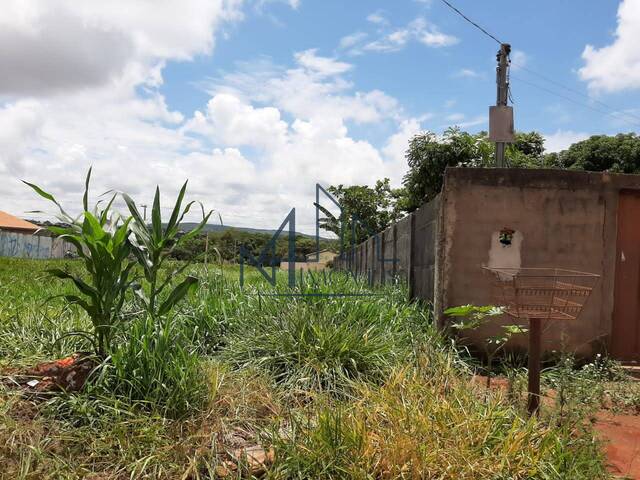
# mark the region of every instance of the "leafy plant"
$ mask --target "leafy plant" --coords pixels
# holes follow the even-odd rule
[[[77,219],[69,216],[54,197],[34,184],[23,181],[42,197],[54,203],[60,210],[58,218],[68,226],[51,226],[47,229],[59,238],[68,241],[76,247],[78,256],[82,259],[89,278],[56,268],[47,271],[55,277],[72,282],[78,293],[73,295],[62,295],[69,302],[78,305],[87,312],[93,326],[93,332],[71,332],[70,334],[84,336],[90,340],[97,354],[102,357],[110,351],[112,338],[117,324],[121,318],[120,314],[127,292],[133,281],[131,273],[134,263],[128,260],[131,247],[128,237],[130,218],[123,220],[117,215],[110,215],[110,209],[115,197],[111,198],[104,209],[99,209],[100,202],[95,206],[93,214],[89,211],[88,200],[88,192],[91,174],[91,167],[86,176],[83,200],[83,212]]]
[[[504,308],[495,306],[482,306],[467,305],[450,308],[444,311],[445,315],[459,319],[458,322],[452,324],[451,327],[459,331],[466,330],[474,330],[486,323],[487,319],[505,314],[504,313]],[[513,335],[524,333],[528,330],[518,325],[513,324],[502,326],[502,330],[499,334],[485,338],[484,350],[487,360],[487,389],[491,384],[491,378],[493,371],[493,362],[496,356],[504,347]]]
[[[167,314],[198,282],[197,278],[188,276],[173,288],[161,304],[159,300],[165,289],[172,285],[174,278],[185,270],[190,262],[185,262],[182,266],[174,271],[163,280],[160,276],[160,271],[173,250],[183,243],[196,236],[206,224],[212,212],[206,214],[202,208],[203,218],[194,229],[185,234],[180,231],[181,222],[195,202],[188,202],[183,209],[182,204],[188,182],[185,182],[180,191],[173,208],[168,224],[163,228],[160,201],[160,189],[156,188],[152,209],[151,224],[147,223],[140,213],[133,199],[125,193],[123,197],[133,218],[131,229],[134,235],[132,250],[143,269],[144,276],[149,285],[148,295],[141,289],[135,290],[142,300],[148,313],[155,319]]]

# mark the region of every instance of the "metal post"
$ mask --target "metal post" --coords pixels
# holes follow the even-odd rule
[[[529,323],[529,341],[528,364],[528,411],[530,416],[539,415],[540,391],[541,350],[542,324],[541,318],[530,318]]]
[[[205,268],[207,267],[208,263],[208,255],[209,237],[209,233],[207,230],[205,238],[205,255],[204,260]]]
[[[511,50],[510,44],[501,44],[500,50],[498,51],[497,58],[498,63],[497,70],[497,75],[496,79],[497,83],[497,93],[496,106],[506,106],[508,102],[509,85],[508,80],[509,54]],[[500,168],[506,167],[504,157],[506,144],[502,142],[496,142],[495,154],[496,166]]]

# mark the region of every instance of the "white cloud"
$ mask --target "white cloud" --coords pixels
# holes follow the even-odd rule
[[[462,114],[457,114],[453,113],[444,119],[451,123],[440,125],[444,129],[450,127],[452,122],[456,126],[462,129],[466,129],[470,127],[474,127],[488,124],[488,115],[478,115],[466,121],[461,121],[466,117]]]
[[[314,215],[312,203],[315,183],[371,184],[388,175],[397,186],[405,170],[404,152],[407,139],[420,129],[420,119],[408,119],[396,99],[379,90],[357,91],[347,77],[354,66],[309,49],[293,55],[293,66],[283,67],[264,60],[242,65],[209,83],[210,100],[188,118],[170,109],[159,91],[166,63],[212,52],[216,36],[230,23],[242,18],[239,0],[205,0],[127,3],[127,8],[116,2],[74,2],[61,0],[55,3],[10,2],[0,18],[3,36],[10,29],[13,40],[35,35],[34,45],[51,40],[50,56],[87,73],[80,80],[61,76],[49,90],[38,88],[39,66],[31,63],[21,72],[5,72],[15,77],[0,79],[4,103],[0,103],[0,195],[5,209],[19,215],[34,209],[52,209],[18,181],[23,178],[41,185],[65,203],[78,206],[81,197],[83,176],[90,164],[94,167],[93,192],[115,189],[129,192],[142,203],[150,203],[156,183],[162,187],[164,210],[186,177],[190,179],[188,195],[220,211],[228,224],[265,227],[276,227],[292,206],[298,208],[298,228],[312,230]],[[83,53],[67,46],[85,38],[94,39],[93,50],[108,51],[111,34],[123,39],[123,51],[96,71]],[[390,136],[380,149],[350,132],[353,124],[375,125]],[[68,17],[69,24],[56,21]]]
[[[389,162],[387,167],[388,175],[393,185],[397,186],[401,185],[402,179],[407,169],[405,156],[408,146],[409,140],[415,135],[422,131],[420,119],[411,118],[401,122],[396,133],[391,136],[382,150],[385,159]]]
[[[240,146],[253,146],[263,149],[273,149],[285,141],[288,125],[281,119],[279,109],[271,107],[258,108],[245,104],[234,95],[221,93],[215,96],[208,101],[206,113],[196,111],[193,118],[186,125],[184,130],[205,135],[223,145]]]
[[[422,43],[430,47],[444,47],[454,45],[460,42],[457,37],[440,32],[434,25],[430,29],[426,30],[420,34],[418,40]]]
[[[268,62],[241,64],[237,72],[228,73],[210,82],[207,90],[214,96],[219,93],[230,93],[249,102],[256,102],[273,106],[294,117],[306,120],[313,118],[337,119],[362,123],[378,122],[387,117],[397,118],[400,113],[400,107],[395,99],[378,90],[352,93],[353,85],[344,79],[341,74],[350,70],[352,65],[324,57],[319,57],[313,50],[295,54],[296,68],[283,69]]]
[[[341,38],[339,44],[339,48],[344,49],[348,49],[358,44],[366,38],[368,34],[364,32],[356,32],[345,36]]]
[[[618,23],[613,43],[600,49],[587,44],[582,54],[585,64],[579,71],[580,78],[588,83],[589,88],[594,91],[614,92],[623,90],[640,88],[640,50],[637,45],[640,34],[640,3],[636,0],[623,0],[619,5],[617,17]]]
[[[367,16],[367,21],[374,24],[380,25],[384,25],[388,24],[388,21],[381,11],[377,11],[372,13]]]
[[[511,64],[511,68],[515,71],[527,65],[529,59],[528,55],[524,52],[520,50],[515,49],[510,53]]]
[[[587,139],[590,135],[583,132],[576,132],[568,130],[558,130],[554,133],[550,134],[544,134],[545,142],[545,148],[547,152],[558,152],[567,148],[572,144]]]
[[[403,49],[410,41],[414,40],[419,42],[432,48],[439,48],[453,45],[459,42],[458,38],[454,36],[442,33],[436,26],[430,23],[424,17],[419,17],[402,28],[396,29],[378,39],[363,45],[362,50],[381,52],[394,52]]]
[[[469,78],[477,78],[481,76],[481,74],[472,69],[464,68],[454,74],[454,77]]]
[[[331,76],[345,73],[353,67],[350,64],[338,61],[333,58],[316,56],[317,49],[311,49],[306,51],[295,53],[295,59],[299,65],[317,73],[322,76]]]
[[[65,90],[71,91],[83,87],[103,86],[111,82],[121,81],[136,72],[140,75],[133,81],[138,82],[150,76],[149,72],[165,59],[191,59],[194,55],[211,53],[214,43],[214,32],[222,22],[239,19],[241,15],[238,8],[242,0],[189,0],[185,2],[143,0],[135,2],[120,0],[105,2],[93,1],[53,0],[48,2],[15,0],[6,0],[3,4],[3,13],[0,17],[0,62],[3,66],[3,74],[0,78],[0,96],[32,95],[40,96]]]

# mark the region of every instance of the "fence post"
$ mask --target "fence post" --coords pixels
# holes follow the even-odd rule
[[[414,273],[415,251],[415,224],[416,222],[415,217],[416,217],[415,212],[410,214],[409,246],[408,273],[408,287],[409,299],[413,299],[415,296],[415,277]]]
[[[380,275],[381,285],[384,285],[386,279],[385,264],[386,258],[385,253],[386,249],[385,246],[386,234],[386,230],[381,231],[380,260],[380,265],[381,271]]]
[[[375,235],[368,240],[371,242],[370,253],[371,271],[371,275],[370,282],[372,286],[376,284],[376,269],[377,265],[376,258],[376,240],[379,236]]]
[[[368,259],[369,251],[369,243],[365,241],[362,245],[362,274],[366,277],[370,276],[369,275],[369,267],[368,263],[369,257]]]
[[[392,247],[392,269],[393,281],[395,281],[397,274],[397,260],[398,262],[397,253],[397,222],[393,224]]]

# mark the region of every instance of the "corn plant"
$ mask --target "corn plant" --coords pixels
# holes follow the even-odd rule
[[[93,214],[89,211],[88,200],[88,192],[91,173],[90,168],[86,176],[83,200],[83,213],[75,218],[69,216],[53,196],[32,183],[24,182],[33,189],[42,197],[52,202],[58,207],[60,212],[57,217],[66,226],[51,226],[47,229],[58,237],[74,245],[79,256],[83,261],[88,277],[75,275],[61,269],[49,269],[48,272],[55,277],[72,282],[78,294],[62,295],[68,302],[78,305],[88,314],[93,326],[93,332],[70,332],[70,334],[83,336],[91,341],[97,355],[103,357],[110,351],[112,338],[117,324],[121,319],[120,313],[122,309],[126,294],[133,281],[131,272],[134,265],[128,258],[131,248],[129,237],[130,218],[122,220],[119,215],[110,215],[110,209],[115,197],[112,197],[104,209],[99,209],[100,202],[95,206]]]
[[[199,234],[206,224],[212,212],[206,214],[202,208],[202,220],[195,228],[183,235],[180,229],[180,224],[195,202],[188,202],[183,209],[182,204],[188,182],[184,182],[177,198],[167,225],[163,227],[161,212],[159,187],[156,188],[152,209],[151,223],[147,224],[146,220],[141,215],[133,199],[128,194],[122,194],[132,216],[131,229],[134,235],[132,239],[132,250],[143,270],[145,278],[149,285],[148,295],[141,289],[135,289],[152,318],[156,319],[170,312],[173,308],[198,282],[197,278],[188,276],[171,290],[165,298],[161,296],[167,287],[172,285],[174,278],[185,270],[190,263],[186,262],[163,280],[160,276],[161,269],[173,250],[187,240]],[[159,303],[160,298],[164,298],[163,302]]]

